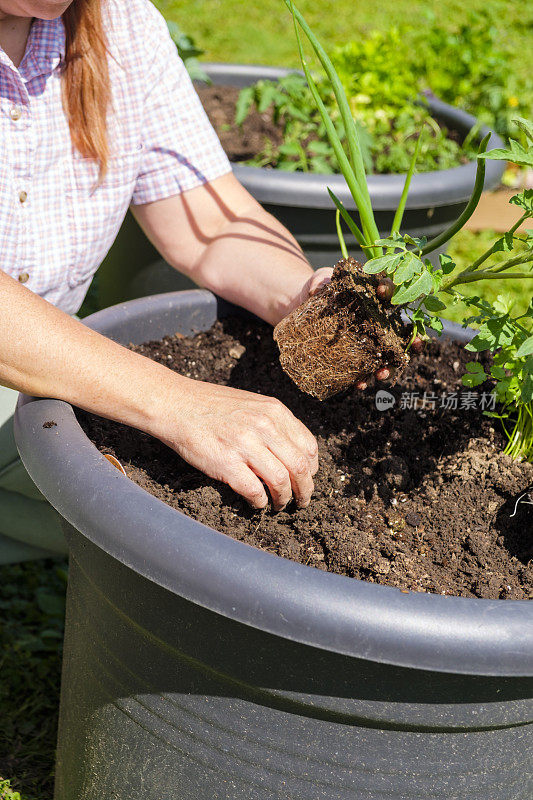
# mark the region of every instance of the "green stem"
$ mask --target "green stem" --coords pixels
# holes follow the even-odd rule
[[[416,163],[420,147],[423,131],[423,127],[417,140],[413,156],[408,170],[399,204],[395,214],[391,231],[391,236],[399,232],[402,221],[407,200],[410,186]]]
[[[533,458],[533,407],[530,402],[529,404],[518,406],[517,412],[512,431],[509,432],[502,420],[502,426],[506,435],[509,440],[504,452],[515,460],[524,460],[531,461]]]
[[[479,145],[476,177],[473,191],[470,200],[465,209],[458,219],[449,228],[429,242],[425,246],[421,251],[421,256],[427,255],[450,240],[464,225],[473,214],[479,202],[484,187],[485,173],[485,160],[478,157],[485,152],[491,134],[487,134]]]
[[[475,270],[489,258],[494,252],[494,244],[489,249],[472,264],[466,271],[471,271]],[[509,233],[514,234],[523,221],[529,217],[530,213],[526,211],[510,230]]]
[[[328,55],[300,12],[294,5],[292,0],[284,0],[287,6],[291,12],[297,33],[296,19],[306,35],[320,61],[328,77],[335,95],[344,126],[349,150],[357,184],[362,196],[360,202],[356,201],[364,229],[373,241],[379,239],[379,233],[375,221],[367,183],[363,159],[356,126],[343,86]],[[303,49],[299,40],[300,57],[303,58]],[[303,68],[307,79],[309,71],[307,65]],[[329,120],[329,115],[322,104],[323,110]],[[383,250],[377,248],[379,255]]]
[[[519,254],[488,270],[475,271],[471,268],[464,271],[455,276],[450,277],[448,280],[443,282],[440,290],[443,291],[447,290],[454,286],[485,279],[500,278],[498,279],[514,278],[518,279],[533,278],[533,276],[525,273],[502,273],[511,267],[530,262],[533,260],[533,253],[529,250],[524,253]]]
[[[490,268],[495,272],[499,273],[513,266],[526,263],[533,261],[533,250],[529,249],[524,252],[513,257]]]
[[[524,273],[511,273],[501,274],[495,271],[487,270],[483,271],[463,274],[460,281],[458,277],[457,280],[445,287],[447,289],[452,286],[465,284],[482,280],[489,280],[493,278],[504,279],[529,279],[533,278],[533,275],[529,275]]]
[[[364,251],[368,251],[369,256],[372,257],[373,251],[372,247],[366,244],[364,236],[343,204],[328,186],[327,188],[330,197],[333,201],[337,209],[337,211],[343,218],[351,232],[359,243],[361,247]]]
[[[348,253],[344,237],[341,226],[340,218],[341,219],[339,208],[336,211],[336,228],[341,250],[342,255],[344,259],[348,259]]]
[[[300,36],[295,17],[293,12],[293,19],[300,57],[309,88],[317,106],[322,119],[330,142],[337,158],[339,165],[359,212],[364,229],[370,230],[373,219],[372,211],[368,214],[365,198],[358,183],[356,176],[344,151],[340,139],[321,98],[306,61]],[[380,238],[376,234],[375,238]]]

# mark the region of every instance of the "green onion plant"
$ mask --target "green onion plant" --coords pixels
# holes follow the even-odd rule
[[[471,197],[461,216],[443,232],[429,241],[400,232],[423,132],[419,136],[390,233],[383,237],[378,231],[371,202],[357,122],[353,117],[343,86],[327,53],[292,0],[284,0],[292,15],[302,67],[325,129],[358,213],[357,220],[330,188],[329,194],[336,209],[336,224],[342,255],[346,259],[348,252],[342,229],[343,221],[356,240],[367,258],[363,268],[367,274],[387,275],[395,283],[391,303],[404,309],[414,328],[408,348],[415,337],[427,337],[427,327],[441,333],[444,326],[439,315],[460,300],[474,312],[463,321],[464,328],[473,322],[479,326],[478,333],[466,348],[475,353],[489,351],[493,354],[492,365],[488,374],[479,361],[469,362],[463,384],[471,387],[480,385],[489,378],[495,381],[494,393],[501,405],[499,412],[484,412],[500,418],[508,438],[507,453],[515,459],[533,460],[533,300],[524,314],[513,317],[512,309],[502,295],[492,304],[480,297],[465,297],[460,288],[466,284],[493,279],[519,281],[532,275],[533,259],[533,230],[521,235],[517,231],[527,219],[533,218],[533,189],[524,189],[509,201],[523,210],[517,222],[473,263],[460,271],[449,255],[439,254],[437,267],[426,257],[448,242],[468,221],[478,205],[484,186],[486,159],[509,161],[523,167],[533,168],[533,124],[519,117],[513,121],[523,136],[522,141],[510,140],[509,147],[487,151],[490,133],[479,142],[476,177]],[[344,146],[321,98],[305,56],[302,31],[312,47],[328,78],[346,134]],[[492,257],[505,252],[505,258],[495,263]]]

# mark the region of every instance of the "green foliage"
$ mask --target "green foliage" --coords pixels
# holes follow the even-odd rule
[[[209,83],[210,80],[202,68],[198,59],[205,52],[197,47],[192,37],[186,34],[175,21],[169,20],[167,23],[171,37],[176,45],[179,53],[192,80],[197,80]]]
[[[311,92],[304,77],[298,73],[293,73],[277,81],[260,80],[253,86],[242,89],[237,103],[235,120],[236,124],[241,125],[254,106],[261,114],[270,108],[275,122],[283,128],[283,144],[277,147],[268,142],[263,151],[246,163],[257,166],[272,165],[279,169],[290,171],[306,171],[327,174],[338,173],[340,169],[334,150],[329,141],[322,121]],[[370,138],[362,127],[358,126],[363,146],[363,156],[367,169],[371,169]],[[338,115],[332,120],[340,139],[345,140],[345,133],[342,121]],[[329,90],[326,95],[321,91],[322,101],[331,103],[332,94]]]
[[[455,166],[473,157],[472,143],[466,140],[462,145],[447,137],[446,131],[433,120],[426,107],[415,102],[422,92],[429,90],[445,101],[467,110],[504,136],[517,136],[519,130],[512,120],[519,113],[528,114],[533,102],[533,83],[529,74],[518,84],[508,51],[501,46],[497,15],[489,9],[483,14],[468,12],[459,24],[439,25],[433,12],[426,12],[427,24],[415,27],[394,26],[384,31],[373,31],[334,49],[331,58],[346,91],[354,117],[364,132],[366,167],[378,173],[406,173],[413,156],[419,132],[425,122],[430,132],[417,159],[418,170],[422,172]],[[253,101],[263,111],[271,107],[275,117],[283,125],[284,141],[290,148],[282,150],[271,145],[249,163],[262,166],[269,165],[284,169],[329,172],[340,172],[333,150],[329,146],[311,95],[302,80],[295,95],[271,82],[263,82],[252,101],[253,90],[247,90],[249,111]],[[334,102],[325,80],[317,74],[316,81],[321,96],[335,123]],[[307,148],[318,138],[323,145],[318,156]],[[522,165],[519,149],[508,158]]]
[[[43,560],[0,567],[0,696],[0,800],[44,800],[52,796],[54,754],[56,743],[66,582],[66,562]]]
[[[526,111],[515,110],[527,117],[532,104],[525,102],[525,82],[531,79],[531,65],[526,55],[530,51],[533,10],[530,0],[471,0],[459,3],[455,0],[440,0],[429,3],[425,0],[361,0],[355,6],[352,0],[301,0],[299,5],[315,32],[332,46],[366,36],[370,30],[387,30],[392,25],[400,25],[424,35],[432,26],[451,34],[459,31],[463,24],[469,28],[477,24],[495,29],[494,45],[502,51],[509,74],[516,82],[514,93]],[[164,13],[187,27],[207,47],[207,60],[240,63],[267,64],[296,67],[293,33],[280,9],[279,0],[264,0],[260,3],[243,4],[241,0],[225,0],[221,2],[200,2],[196,0],[154,0]],[[478,59],[486,58],[486,48],[476,45],[473,51]],[[412,39],[406,39],[407,56],[411,55]],[[434,11],[434,20],[426,17],[428,7]]]
[[[10,781],[0,779],[0,800],[23,800],[19,792],[16,792],[11,789]]]
[[[420,92],[419,81],[415,65],[402,55],[410,49],[405,47],[404,34],[394,27],[385,32],[376,31],[333,50],[332,59],[348,97],[353,115],[367,130],[372,142],[371,152],[375,171],[379,173],[402,173],[407,171],[412,160],[420,131],[426,125],[427,134],[417,159],[418,170],[422,172],[443,169],[463,163],[473,154],[469,147],[463,148],[457,142],[447,138],[447,130],[439,126],[431,116]]]
[[[488,379],[493,380],[496,398],[502,406],[500,412],[492,415],[502,419],[508,438],[507,453],[517,459],[533,459],[533,299],[523,314],[513,316],[513,304],[504,296],[499,296],[495,303],[489,303],[478,296],[467,299],[466,304],[477,312],[466,320],[465,324],[476,323],[479,327],[478,333],[465,348],[474,353],[489,351],[494,355],[488,374],[478,362],[467,364],[467,374],[462,378],[465,386],[476,386]],[[513,427],[507,426],[510,420]]]
[[[445,101],[465,109],[503,136],[516,135],[517,129],[511,120],[518,115],[530,113],[533,99],[533,85],[530,72],[524,81],[518,81],[508,50],[502,46],[502,36],[499,28],[504,17],[488,5],[482,14],[470,11],[445,26],[437,24],[436,14],[430,11],[426,11],[426,24],[422,24],[416,32],[405,29],[404,36],[411,45],[406,51],[409,61],[417,71],[421,88],[428,88]]]
[[[397,54],[402,42],[396,28],[386,34],[375,32],[363,39],[335,49],[330,57],[346,93],[352,116],[356,120],[366,170],[381,173],[406,173],[418,147],[417,167],[419,171],[428,171],[458,166],[474,156],[470,143],[463,146],[448,137],[446,129],[440,127],[432,117],[423,98],[419,94],[416,75]],[[312,94],[303,76],[294,73],[278,81],[263,80],[241,91],[236,110],[236,123],[241,125],[254,106],[261,114],[270,108],[274,120],[283,129],[283,144],[276,148],[270,143],[247,164],[258,166],[270,165],[280,169],[319,172],[326,174],[341,172],[340,168]],[[316,87],[341,140],[345,141],[345,128],[327,77],[322,73],[313,73]],[[421,146],[418,142],[419,133],[425,124],[427,133]]]

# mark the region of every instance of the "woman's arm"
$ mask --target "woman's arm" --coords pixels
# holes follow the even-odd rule
[[[268,503],[262,481],[266,484],[277,509],[286,505],[293,495],[301,506],[309,504],[313,486],[312,476],[317,470],[317,444],[310,432],[279,401],[251,393],[188,379],[108,339],[57,309],[0,271],[0,383],[33,395],[55,397],[97,414],[140,429],[160,439],[194,466],[214,478],[226,482],[258,509]]]
[[[307,297],[310,291],[332,273],[329,269],[314,273],[297,242],[284,226],[262,208],[230,172],[206,184],[169,198],[144,205],[133,206],[132,211],[147,235],[168,263],[198,283],[230,301],[251,311],[271,324],[275,324]]]
[[[227,300],[247,309],[274,325],[331,278],[332,268],[323,268],[313,272],[299,245],[286,228],[260,206],[231,173],[203,185],[166,199],[132,207],[133,213],[146,234],[168,263],[194,280]],[[384,279],[377,293],[385,303],[391,298],[393,286],[389,279]],[[377,380],[386,380],[392,375],[389,367],[384,363],[375,373]],[[367,381],[357,384],[357,388],[366,389]]]

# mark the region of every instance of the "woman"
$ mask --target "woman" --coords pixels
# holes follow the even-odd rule
[[[100,415],[134,426],[162,440],[198,469],[228,484],[256,508],[267,506],[266,486],[276,509],[284,507],[293,495],[299,507],[309,504],[317,465],[317,443],[309,431],[278,400],[184,378],[88,329],[72,316],[80,307],[92,277],[112,243],[129,206],[149,238],[172,266],[225,298],[275,324],[331,275],[327,269],[314,274],[293,237],[256,203],[232,175],[230,166],[202,109],[161,16],[148,0],[0,0],[0,255],[0,560],[7,561],[66,550],[55,511],[44,500],[19,461],[11,429],[17,391],[58,398]]]

